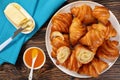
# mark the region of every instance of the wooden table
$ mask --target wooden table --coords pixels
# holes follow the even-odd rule
[[[52,62],[50,59],[46,50],[45,43],[45,34],[48,22],[50,21],[48,20],[38,32],[28,41],[24,44],[19,55],[18,59],[16,63],[16,65],[13,65],[6,63],[0,66],[0,80],[27,80],[28,75],[30,70],[27,68],[25,66],[22,59],[23,58],[23,54],[24,52],[28,47],[35,46],[42,48],[44,50],[47,57],[46,63],[45,64],[42,68],[35,71],[34,72],[34,76],[33,80],[80,80],[78,79],[80,78],[75,78],[68,75],[59,70]],[[101,75],[97,78],[84,79],[79,79],[81,80],[120,80],[120,57],[115,64],[107,71],[105,73]],[[114,13],[120,23],[120,0],[90,0],[93,1],[97,2],[101,4],[102,4],[108,8]],[[68,0],[70,1],[66,1],[68,2],[63,5],[65,5],[74,1],[76,0]]]

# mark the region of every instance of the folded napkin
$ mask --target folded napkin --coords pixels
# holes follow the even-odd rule
[[[47,20],[66,0],[46,0],[48,1],[44,0],[0,0],[0,44],[1,44],[6,40],[13,35],[14,31],[16,31],[16,29],[6,18],[3,11],[4,11],[5,8],[9,3],[14,2],[15,2],[21,5],[34,19],[36,24],[35,28],[33,32],[29,34],[24,34],[20,33],[5,49],[0,52],[0,64],[3,64],[5,62],[12,63],[10,64],[15,64],[20,51],[23,44],[35,34]]]

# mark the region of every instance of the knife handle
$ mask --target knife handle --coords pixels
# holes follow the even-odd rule
[[[13,40],[11,36],[9,39],[8,39],[0,45],[0,51],[1,51]]]

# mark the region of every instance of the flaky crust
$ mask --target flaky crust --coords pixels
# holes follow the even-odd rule
[[[83,24],[87,24],[94,23],[96,21],[92,14],[92,10],[91,7],[85,4],[79,7],[75,7],[71,8],[71,12],[73,15],[81,20],[81,22],[85,23]]]
[[[81,45],[77,44],[79,45],[76,45],[74,51],[75,49],[75,56],[78,61],[83,64],[86,64],[92,61],[94,57],[95,53],[94,53]]]
[[[108,60],[113,61],[119,56],[119,51],[117,47],[118,43],[117,41],[113,41],[107,40],[98,48],[97,52],[97,56],[100,58],[104,58]]]
[[[96,24],[94,24],[90,27],[88,32],[87,32],[85,36],[84,36],[80,39],[80,43],[87,46],[92,50],[95,52],[96,52],[97,48],[104,42],[105,36],[106,27],[102,24],[100,23]]]
[[[73,71],[78,72],[79,69],[82,65],[83,64],[79,62],[76,58],[75,54],[75,50],[73,50],[72,53],[66,62],[62,64],[62,65],[68,69]]]
[[[86,27],[83,27],[80,20],[78,18],[74,18],[71,25],[69,29],[70,39],[71,44],[74,46],[78,41],[86,32]]]
[[[108,23],[108,19],[110,16],[109,10],[105,7],[101,6],[95,6],[95,7],[92,14],[93,14],[93,16],[97,19],[99,19],[97,20],[104,24],[106,25]]]
[[[94,58],[92,62],[88,64],[86,64],[81,67],[78,72],[81,74],[86,74],[93,77],[98,77],[99,74],[105,70],[108,66],[109,65],[105,62],[97,58]]]
[[[72,15],[69,13],[60,13],[56,15],[52,18],[52,26],[51,30],[54,31],[59,31],[64,33],[68,33],[69,31],[69,26],[71,25],[72,19]]]

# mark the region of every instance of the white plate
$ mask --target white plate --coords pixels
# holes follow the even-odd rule
[[[60,65],[58,65],[56,64],[56,60],[53,58],[51,56],[52,47],[51,46],[50,39],[51,25],[51,19],[47,27],[46,34],[46,46],[49,56],[52,61],[59,69],[65,73],[74,77],[83,78],[89,78],[92,76],[82,75],[77,73],[69,70],[64,67]],[[56,13],[70,12],[70,8],[76,6],[80,6],[84,4],[90,5],[89,6],[93,9],[96,5],[99,6],[104,6],[100,4],[95,2],[87,1],[77,1],[72,3],[71,3],[63,7],[55,13],[58,14]],[[119,42],[120,44],[120,31],[120,26],[118,21],[112,12],[110,10],[110,16],[109,20],[110,20],[113,26],[116,30],[118,34],[117,35],[115,38],[111,38],[118,41],[119,41]],[[107,62],[109,66],[108,68],[104,70],[101,74],[108,70],[116,61],[117,59],[116,60],[112,62],[108,62],[107,60]],[[119,43],[118,49],[119,48],[120,50],[120,45]]]

